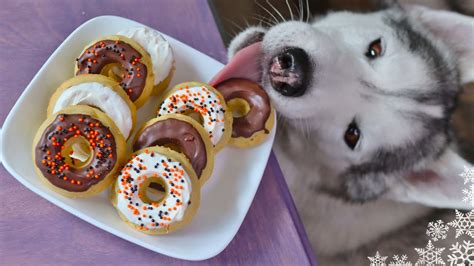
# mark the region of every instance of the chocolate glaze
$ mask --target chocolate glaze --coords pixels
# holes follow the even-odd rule
[[[125,91],[132,101],[136,101],[142,93],[146,83],[147,71],[146,65],[140,62],[142,55],[130,45],[122,41],[106,40],[102,40],[88,47],[80,57],[76,59],[78,70],[76,75],[85,74],[100,74],[103,68],[107,65],[113,63],[117,63],[121,65],[125,71],[119,84]]]
[[[182,152],[190,161],[198,177],[200,177],[204,168],[207,166],[207,157],[206,148],[200,134],[191,124],[184,121],[172,118],[160,120],[145,128],[134,144],[133,146],[134,152],[143,148],[159,145],[162,146],[168,144],[178,145]]]
[[[271,105],[269,97],[263,89],[257,84],[249,80],[236,78],[232,78],[221,83],[216,86],[216,89],[220,91],[226,101],[227,102],[233,99],[239,98],[244,100],[249,104],[250,108],[249,112],[245,116],[233,119],[232,138],[241,137],[249,138],[255,133],[262,130],[268,134],[269,130],[264,127],[271,113]]]
[[[98,183],[108,175],[115,165],[117,157],[115,140],[109,128],[105,126],[99,121],[87,115],[79,114],[59,114],[55,119],[44,131],[35,148],[35,163],[45,178],[55,186],[68,191],[75,192],[87,191],[90,187]],[[93,148],[93,157],[90,163],[81,168],[76,169],[71,166],[67,169],[59,169],[66,166],[65,157],[61,157],[60,153],[65,142],[65,138],[70,139],[80,135],[96,144]],[[93,174],[89,177],[87,175],[92,170]],[[50,163],[55,165],[47,165]],[[98,155],[100,151],[101,156]]]

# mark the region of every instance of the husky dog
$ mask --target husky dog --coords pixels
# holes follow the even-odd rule
[[[259,82],[271,97],[280,119],[274,148],[319,263],[323,265],[368,265],[367,256],[373,256],[378,249],[384,255],[407,254],[412,261],[418,256],[413,247],[424,248],[428,239],[425,233],[428,221],[445,217],[445,213],[454,214],[454,209],[471,209],[470,203],[462,200],[463,179],[459,176],[464,166],[472,167],[471,163],[461,157],[454,148],[449,122],[463,83],[474,81],[474,18],[446,11],[437,11],[417,6],[397,6],[372,13],[334,12],[310,22],[300,21],[288,21],[268,27],[250,27],[236,36],[229,46],[229,73]],[[437,242],[438,247],[448,244]],[[451,209],[444,212],[437,208]]]

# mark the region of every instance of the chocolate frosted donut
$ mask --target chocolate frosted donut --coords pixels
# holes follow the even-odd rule
[[[213,149],[211,143],[202,127],[195,121],[187,116],[175,114],[165,115],[158,118],[153,119],[147,122],[138,133],[133,145],[133,150],[136,151],[147,147],[158,146],[166,146],[174,148],[185,155],[188,159],[197,175],[201,185],[208,179],[213,167]]]
[[[67,196],[87,196],[101,191],[111,184],[113,176],[124,157],[125,140],[113,123],[105,114],[91,107],[85,106],[70,106],[51,116],[43,123],[35,139],[33,152],[35,165],[40,175],[60,193]],[[88,147],[88,151],[82,151],[87,158],[83,161],[73,158],[75,150],[70,146],[81,145]],[[85,155],[88,152],[89,156]]]
[[[266,92],[257,84],[251,81],[244,79],[233,78],[225,81],[217,85],[216,88],[223,96],[229,107],[234,113],[234,117],[232,127],[232,137],[229,144],[240,147],[247,147],[255,145],[263,141],[273,127],[274,119],[273,109],[269,98]],[[237,112],[239,115],[235,116]]]
[[[80,56],[76,60],[76,75],[87,74],[101,74],[109,76],[117,80],[132,101],[139,107],[144,104],[150,95],[153,88],[154,78],[149,55],[141,48],[139,44],[132,40],[123,36],[110,36],[95,42],[86,48]]]

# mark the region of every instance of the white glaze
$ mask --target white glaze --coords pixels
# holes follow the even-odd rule
[[[116,207],[127,220],[135,225],[144,227],[150,229],[162,228],[182,220],[186,211],[192,192],[192,185],[189,177],[181,164],[177,161],[168,158],[160,153],[154,152],[143,152],[130,161],[125,167],[117,180],[117,186],[115,187],[117,195],[117,203]],[[139,191],[143,183],[150,177],[156,177],[163,180],[168,186],[167,193],[162,201],[155,206],[142,200],[139,195]],[[170,221],[160,219],[159,214],[161,210],[164,216],[170,218]],[[171,173],[166,172],[165,168],[175,171]],[[130,189],[136,186],[138,188],[135,192]],[[178,193],[171,194],[173,188]],[[142,168],[138,173],[133,169],[139,169]],[[179,205],[178,200],[183,204]],[[169,215],[164,215],[167,211]],[[152,219],[156,220],[153,223]]]
[[[57,112],[66,107],[72,105],[88,105],[99,108],[111,118],[119,129],[125,138],[127,139],[133,126],[132,116],[132,112],[124,99],[112,89],[100,83],[94,82],[89,82],[87,83],[82,83],[71,87],[65,90],[58,98],[53,109],[53,113]]]
[[[130,28],[119,32],[118,34],[132,39],[138,43],[147,51],[151,58],[155,80],[154,83],[156,85],[163,81],[169,74],[172,68],[174,60],[173,56],[173,52],[170,45],[163,36],[154,30],[147,28],[142,27],[140,28]]]
[[[203,127],[208,134],[213,145],[215,146],[220,140],[224,133],[225,127],[224,115],[225,111],[221,100],[218,95],[203,86],[198,87],[181,88],[170,95],[163,101],[158,112],[158,116],[173,113],[182,113],[189,110],[200,113],[203,119]],[[175,107],[177,108],[171,108],[171,106]],[[174,99],[176,102],[173,104]]]

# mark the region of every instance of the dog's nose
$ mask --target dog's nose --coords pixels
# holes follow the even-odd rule
[[[302,48],[287,48],[281,53],[274,57],[271,62],[269,73],[271,85],[276,91],[285,96],[295,97],[303,95],[306,90],[311,68],[309,56]]]

